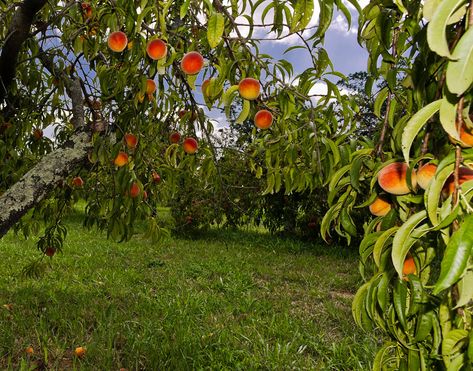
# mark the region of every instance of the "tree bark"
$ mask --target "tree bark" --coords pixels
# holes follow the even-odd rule
[[[53,189],[79,164],[83,162],[87,159],[88,152],[92,147],[89,134],[85,132],[78,132],[72,136],[70,140],[62,147],[44,156],[38,164],[28,172],[15,184],[0,196],[0,238],[3,237],[14,224],[33,207],[46,198]]]
[[[35,16],[47,2],[47,0],[24,0],[19,7],[13,16],[0,57],[0,104],[3,103],[9,89],[15,77],[17,62],[21,47],[25,40],[28,38],[32,22]]]

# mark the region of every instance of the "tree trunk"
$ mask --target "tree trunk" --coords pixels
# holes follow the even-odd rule
[[[51,191],[79,164],[87,159],[88,152],[92,147],[89,134],[85,132],[80,132],[73,135],[63,148],[60,148],[43,157],[37,165],[28,172],[15,184],[0,196],[0,238],[3,237],[14,224],[33,207],[46,198]]]

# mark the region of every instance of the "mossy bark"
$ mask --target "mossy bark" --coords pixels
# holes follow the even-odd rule
[[[10,228],[24,215],[33,207],[46,198],[50,192],[70,174],[72,169],[87,159],[88,153],[92,146],[89,133],[84,132],[80,132],[73,135],[66,145],[44,156],[38,164],[28,172],[15,184],[0,196],[0,238],[7,233]]]

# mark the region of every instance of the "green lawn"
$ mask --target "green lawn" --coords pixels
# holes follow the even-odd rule
[[[137,235],[131,242],[119,244],[107,240],[99,232],[83,230],[77,216],[68,220],[69,232],[63,254],[57,254],[51,261],[51,266],[40,279],[26,278],[20,272],[38,253],[33,241],[23,241],[9,234],[0,243],[0,369],[88,369],[92,370],[215,369],[277,369],[368,370],[377,344],[373,334],[365,334],[356,327],[351,315],[351,301],[360,281],[357,271],[356,252],[340,248],[322,246],[277,238],[262,232],[239,232],[213,230],[198,239],[172,238],[154,244]],[[81,360],[72,353],[76,346],[85,346],[88,352]],[[31,345],[35,352],[29,356],[24,350]]]

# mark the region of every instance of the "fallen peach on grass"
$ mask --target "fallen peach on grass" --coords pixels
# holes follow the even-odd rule
[[[86,349],[87,348],[79,346],[81,347],[76,347],[74,351],[74,354],[75,356],[80,358],[84,356],[86,352]]]
[[[254,125],[260,129],[267,129],[272,125],[273,121],[273,116],[271,112],[265,109],[262,109],[257,112],[254,117]]]
[[[79,176],[72,178],[72,185],[77,188],[81,188],[82,187],[84,183],[83,179]]]
[[[253,78],[248,77],[241,80],[238,87],[239,93],[241,97],[247,100],[254,100],[258,98],[260,94],[261,87],[259,81]]]
[[[378,182],[381,188],[385,191],[391,194],[396,195],[402,195],[410,193],[410,189],[407,183],[407,174],[408,168],[407,164],[399,162],[395,162],[386,166],[378,172]],[[416,185],[416,175],[414,171],[411,174],[411,182],[413,187],[417,186]]]
[[[383,198],[378,196],[373,203],[369,205],[369,210],[373,215],[378,216],[384,216],[389,213],[392,207],[390,203]]]
[[[108,45],[111,50],[115,52],[121,52],[126,48],[128,41],[127,37],[125,33],[121,31],[115,31],[110,34],[108,38]]]
[[[199,52],[193,51],[191,51],[184,55],[184,56],[181,61],[181,68],[184,73],[188,75],[194,75],[200,72],[204,65],[204,60],[202,56]]]

